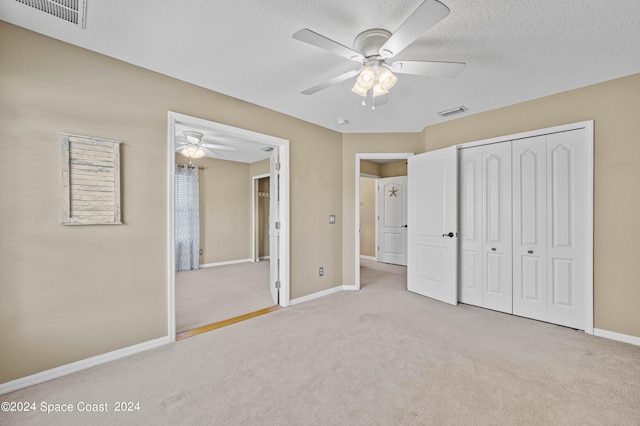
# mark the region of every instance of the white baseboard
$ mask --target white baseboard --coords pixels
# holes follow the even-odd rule
[[[290,305],[293,305],[305,302],[326,296],[340,291],[347,290],[351,291],[352,290],[359,290],[358,286],[352,285],[341,285],[343,286],[338,286],[325,290],[305,296],[290,300]]]
[[[633,336],[619,333],[601,329],[594,328],[594,335],[600,337],[618,341],[635,345],[640,347],[640,337]]]
[[[38,384],[96,366],[103,364],[170,343],[170,337],[167,336],[159,338],[89,358],[57,367],[25,377],[4,383],[0,385],[0,395]]]
[[[206,268],[220,266],[236,264],[252,262],[250,263],[254,263],[253,259],[237,259],[239,260],[235,260],[219,262],[204,264],[199,265],[200,268]]]
[[[363,259],[375,261],[377,261],[377,258],[373,256],[361,255],[360,254],[360,258]]]
[[[262,260],[269,260],[270,258],[270,256],[260,256],[259,259]]]
[[[290,300],[290,305],[294,305],[312,300],[332,294],[343,290],[343,286],[337,286],[332,288],[315,293],[305,296]]]

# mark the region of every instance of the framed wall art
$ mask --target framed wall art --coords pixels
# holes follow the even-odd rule
[[[62,149],[62,225],[71,225],[121,224],[120,199],[120,146],[121,142],[112,140],[61,133]]]

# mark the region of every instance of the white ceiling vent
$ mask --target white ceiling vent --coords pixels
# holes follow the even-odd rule
[[[446,110],[438,112],[439,115],[443,117],[447,117],[456,114],[461,113],[467,111],[466,107],[462,105],[460,105],[460,106]]]
[[[77,26],[83,29],[85,28],[86,8],[86,0],[14,0],[17,2],[33,8],[50,15]]]

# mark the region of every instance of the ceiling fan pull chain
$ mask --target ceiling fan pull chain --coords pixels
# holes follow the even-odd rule
[[[373,92],[371,97],[372,99],[372,111],[375,111],[375,97],[373,96]]]

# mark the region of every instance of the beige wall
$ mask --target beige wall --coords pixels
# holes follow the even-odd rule
[[[366,174],[379,177],[382,176],[382,164],[378,163],[368,160],[360,160],[360,174]]]
[[[355,172],[356,153],[417,153],[424,152],[424,146],[423,135],[418,133],[400,133],[396,134],[344,134],[342,148],[342,172],[343,178],[342,187],[343,209],[343,243],[342,247],[343,261],[343,285],[355,285],[355,270],[358,260],[355,251],[355,205],[356,201],[355,194],[356,181]]]
[[[638,262],[640,258],[640,199],[638,188],[640,181],[640,74],[631,76],[487,112],[474,115],[427,127],[422,133],[427,149],[432,150],[460,143],[592,119],[595,125],[594,240],[594,321],[597,328],[640,337],[640,275],[638,271]]]
[[[376,257],[376,222],[375,207],[376,185],[376,179],[360,177],[360,255],[371,256]]]
[[[383,178],[392,177],[403,176],[407,176],[407,160],[398,160],[400,161],[395,161],[387,163],[383,163],[381,166],[381,175]]]
[[[200,197],[200,247],[202,251],[200,258],[200,264],[206,264],[245,259],[251,258],[251,188],[250,165],[245,163],[226,161],[205,157],[194,161],[202,168],[199,173]],[[180,154],[176,154],[176,164],[188,164],[188,159]]]
[[[0,163],[0,343],[1,350],[0,383],[167,335],[167,197],[167,111],[174,111],[290,140],[291,171],[291,297],[295,298],[339,285],[342,281],[342,225],[328,225],[328,214],[342,212],[342,136],[338,133],[253,105],[0,22],[0,139],[5,147]],[[60,226],[61,153],[60,132],[102,137],[122,141],[121,160],[123,226]],[[325,277],[318,277],[318,266],[325,266]]]

